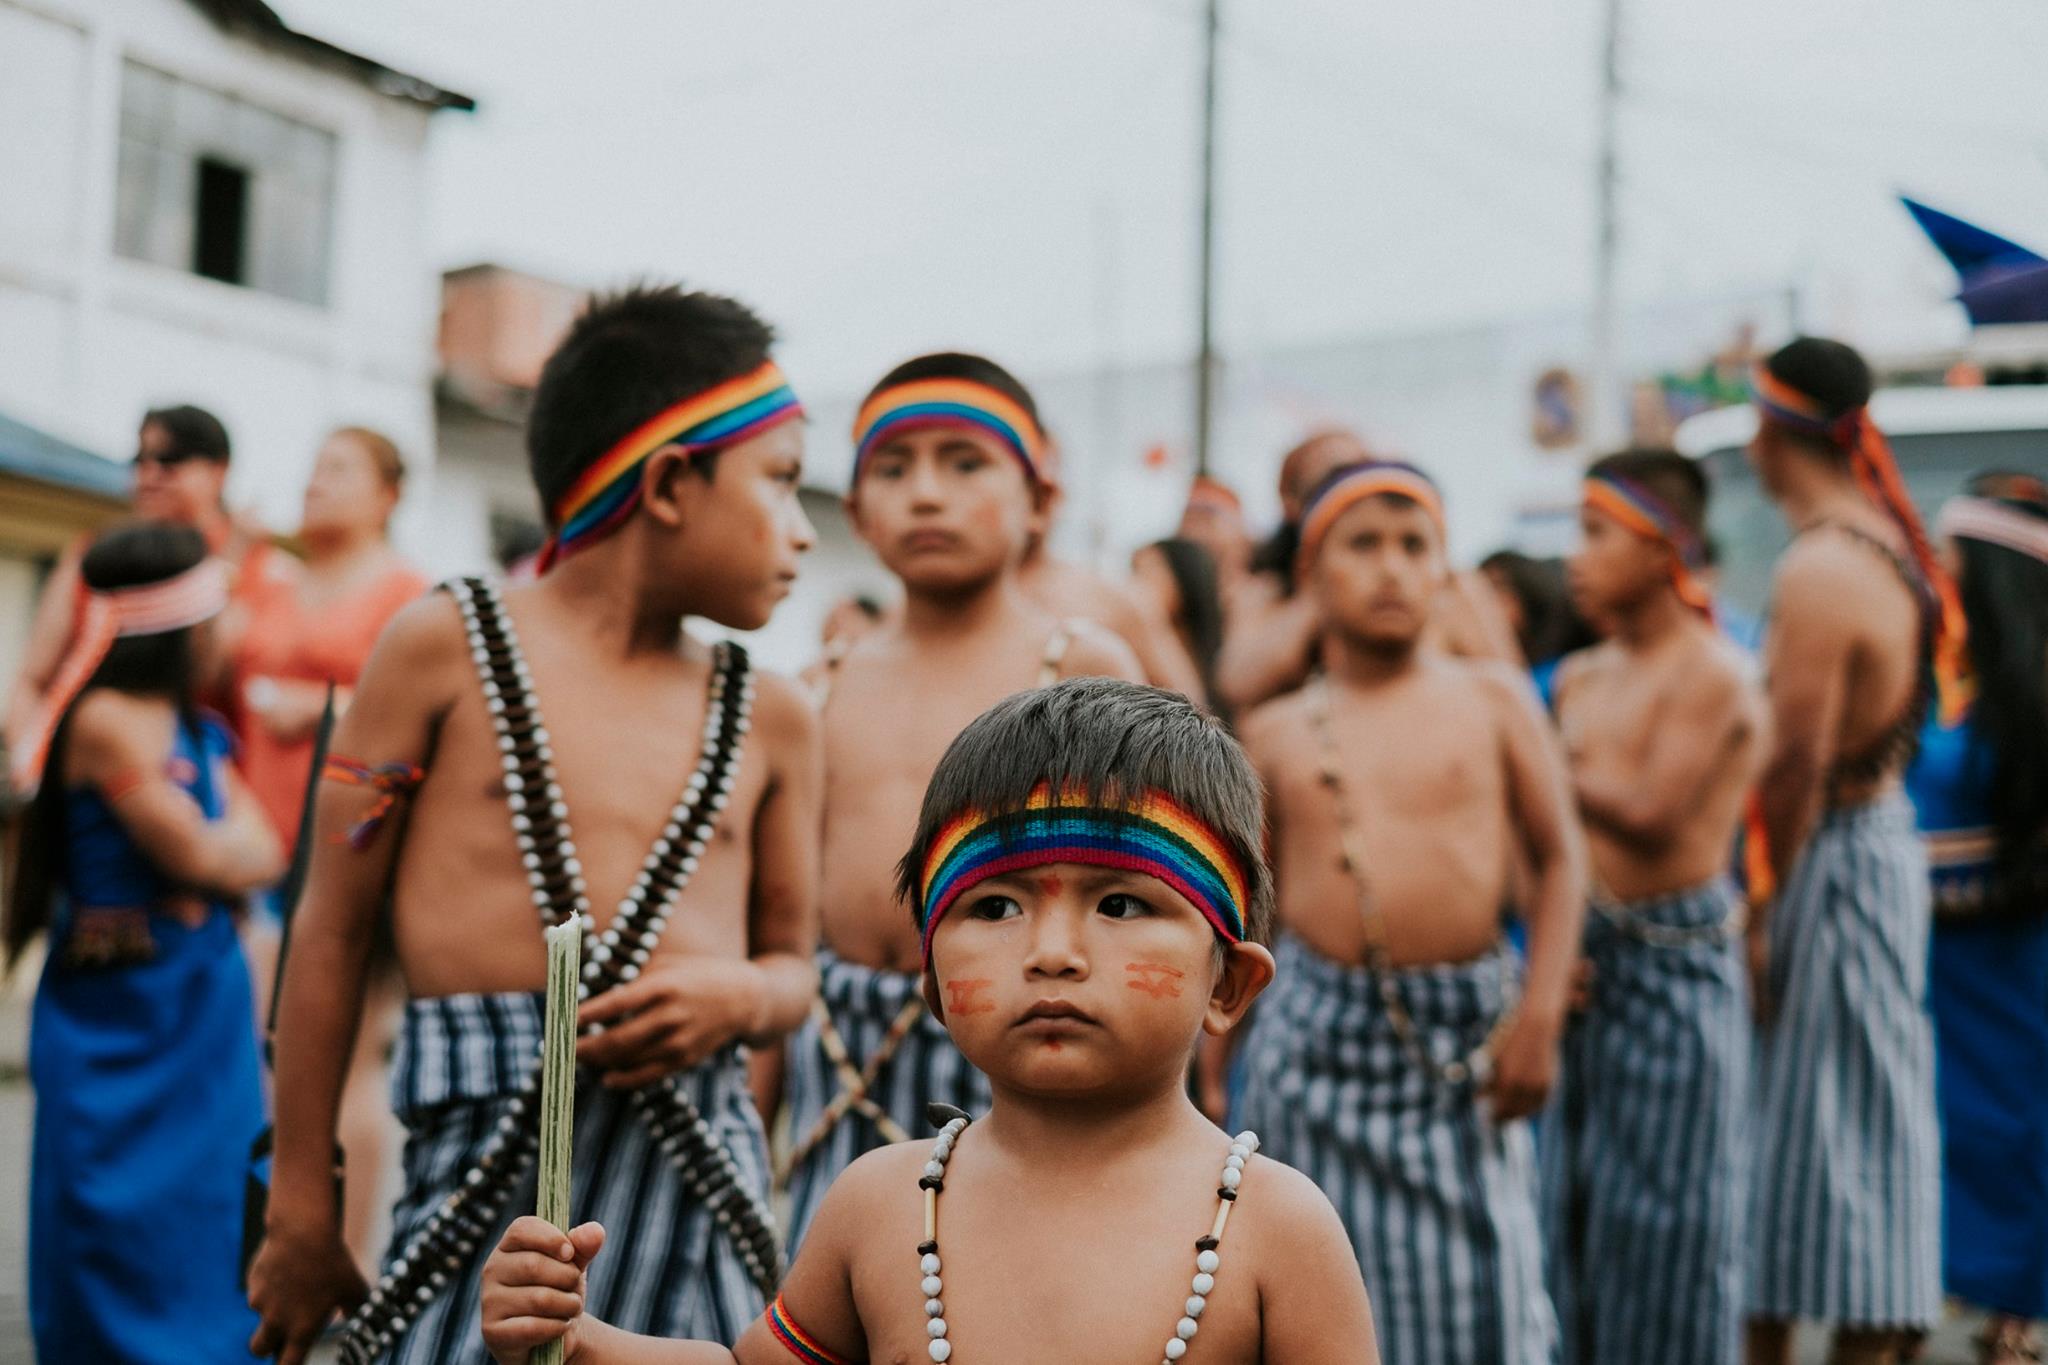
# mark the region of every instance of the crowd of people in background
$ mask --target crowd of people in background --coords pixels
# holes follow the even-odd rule
[[[2041,473],[1984,471],[1923,521],[1870,414],[1871,370],[1843,344],[1801,337],[1757,368],[1752,467],[1793,531],[1761,625],[1719,601],[1704,466],[1666,449],[1620,450],[1587,466],[1576,553],[1450,562],[1455,491],[1348,430],[1314,431],[1278,461],[1281,525],[1260,540],[1229,486],[1196,478],[1173,534],[1137,549],[1124,582],[1052,553],[1062,457],[1028,388],[985,357],[934,353],[889,369],[859,407],[847,514],[896,589],[835,604],[800,685],[753,670],[742,647],[691,640],[687,616],[744,632],[768,621],[814,536],[798,502],[803,412],[758,317],[730,299],[651,287],[592,304],[542,372],[528,444],[550,538],[525,581],[430,584],[389,543],[406,468],[389,439],[346,426],[319,448],[296,535],[274,539],[225,510],[229,434],[194,406],[148,412],[135,453],[134,520],[66,553],[50,578],[4,718],[17,817],[4,933],[9,962],[46,943],[32,1024],[31,1320],[45,1360],[299,1359],[338,1317],[347,1360],[514,1362],[565,1333],[583,1359],[788,1360],[993,1358],[1007,1340],[1039,1359],[1158,1334],[1122,1308],[1164,1294],[1168,1361],[1789,1364],[1797,1323],[1827,1323],[1841,1363],[1908,1361],[1951,1297],[1982,1311],[1988,1365],[2040,1359],[2031,1321],[2048,1316],[2048,532]],[[535,918],[586,931],[575,1187],[576,1229],[534,1226],[531,1130],[542,956]],[[1105,1227],[1149,1238],[1222,1168],[1212,1235],[1151,1257]],[[250,1145],[275,1115],[268,1205],[247,1221]],[[397,1165],[389,1249],[372,1245]],[[948,1190],[943,1298],[936,1207]]]

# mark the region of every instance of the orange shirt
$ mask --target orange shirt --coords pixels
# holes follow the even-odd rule
[[[288,848],[296,839],[313,751],[312,738],[288,742],[277,737],[242,705],[245,686],[256,677],[354,687],[379,633],[395,614],[430,588],[427,580],[410,567],[398,566],[352,593],[312,610],[305,607],[295,583],[282,583],[252,599],[247,627],[234,651],[233,673],[241,767],[253,792]]]

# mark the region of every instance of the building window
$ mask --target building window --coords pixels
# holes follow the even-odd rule
[[[115,248],[118,254],[313,304],[328,302],[336,139],[333,134],[129,60],[123,66]]]
[[[250,174],[247,169],[212,157],[198,159],[194,250],[192,268],[195,273],[231,284],[247,284],[245,249]]]

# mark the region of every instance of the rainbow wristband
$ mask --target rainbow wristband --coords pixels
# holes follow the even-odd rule
[[[782,1298],[778,1296],[766,1311],[765,1319],[771,1335],[798,1359],[810,1365],[854,1365],[854,1363],[828,1349],[807,1333],[790,1314]]]

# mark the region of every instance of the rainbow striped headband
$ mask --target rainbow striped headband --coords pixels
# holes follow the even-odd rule
[[[1246,872],[1225,841],[1209,826],[1164,792],[1150,791],[1115,807],[1092,803],[1076,791],[1063,792],[1057,799],[1042,785],[1021,809],[993,815],[976,810],[964,811],[941,827],[926,853],[921,881],[920,910],[924,962],[929,967],[935,926],[964,892],[985,880],[1048,864],[1073,863],[1132,871],[1161,880],[1200,910],[1220,938],[1231,943],[1244,941],[1249,890]]]
[[[553,507],[554,534],[539,557],[542,572],[570,554],[598,542],[622,526],[639,502],[641,469],[648,457],[667,445],[679,445],[692,454],[733,445],[802,415],[804,410],[779,368],[771,360],[748,374],[724,382],[673,405],[637,426],[575,480]]]
[[[981,431],[995,438],[1019,460],[1032,483],[1045,482],[1044,438],[1035,420],[1017,401],[989,386],[966,379],[936,378],[911,381],[885,389],[871,397],[858,413],[852,435],[856,449],[853,478],[857,484],[866,459],[880,445],[908,431],[936,427],[964,427]]]
[[[1415,466],[1399,461],[1367,461],[1341,467],[1326,477],[1311,494],[1302,518],[1299,557],[1303,562],[1313,558],[1334,522],[1350,507],[1367,498],[1389,494],[1404,497],[1421,505],[1435,523],[1440,537],[1447,537],[1446,520],[1441,495],[1432,479]]]
[[[1705,547],[1701,540],[1666,501],[1635,480],[1610,474],[1589,476],[1582,487],[1585,505],[1608,516],[1635,533],[1666,544],[1672,552],[1671,574],[1674,587],[1684,604],[1712,618],[1713,598],[1695,574],[1705,563]]]

